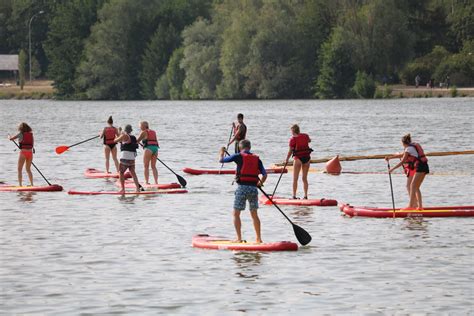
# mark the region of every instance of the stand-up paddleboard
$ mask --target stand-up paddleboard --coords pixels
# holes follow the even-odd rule
[[[201,234],[192,237],[192,246],[196,248],[200,248],[218,250],[250,251],[294,251],[298,250],[298,244],[288,241],[284,241],[269,243],[259,243],[246,242],[236,243],[224,238],[218,237],[210,236],[206,234]]]
[[[351,217],[360,216],[364,217],[387,218],[398,217],[396,218],[415,217],[465,217],[474,216],[474,206],[449,206],[427,207],[422,210],[410,209],[397,209],[385,208],[361,207],[348,205],[347,203],[340,206],[340,210],[346,215]]]
[[[99,178],[119,178],[119,174],[117,173],[107,173],[94,168],[89,168],[85,170],[84,175],[87,178],[94,178],[92,179]],[[130,178],[132,177],[130,173],[128,172],[127,171],[124,175],[125,178]]]
[[[0,192],[55,192],[62,191],[63,187],[59,185],[55,184],[42,186],[20,186],[6,185],[2,184],[1,186],[0,184]]]
[[[338,202],[336,200],[328,199],[296,199],[277,197],[272,199],[275,204],[280,205],[285,205],[306,206],[337,206]],[[267,205],[272,205],[272,201],[263,195],[259,198],[260,203]]]
[[[236,170],[234,169],[227,169],[223,170],[213,169],[201,169],[185,168],[184,167],[183,172],[194,175],[205,175],[203,174],[221,175],[236,174]],[[281,167],[278,167],[274,168],[269,168],[265,171],[269,174],[283,173],[287,173],[289,171],[288,170]]]
[[[146,195],[169,194],[179,194],[188,193],[188,191],[183,189],[171,189],[167,190],[145,191],[136,192],[134,191],[125,191],[124,193],[117,191],[78,191],[72,190],[68,191],[68,194],[73,195]]]
[[[165,183],[161,184],[141,184],[143,188],[148,189],[174,189],[181,188],[181,185],[177,183]],[[136,188],[133,180],[125,180],[125,188],[132,188],[132,189]],[[118,179],[115,183],[117,187],[121,187],[120,179],[119,181]]]

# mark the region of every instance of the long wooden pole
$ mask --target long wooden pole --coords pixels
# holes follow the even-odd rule
[[[362,156],[340,156],[339,159],[341,161],[351,161],[371,159],[384,159],[385,157],[393,155],[393,153],[388,154],[382,154]],[[474,150],[468,150],[466,151],[461,151],[439,152],[433,152],[425,153],[426,156],[442,156],[459,155],[463,155],[474,154]],[[325,157],[327,158],[313,159],[312,158],[311,163],[323,163],[329,161],[335,157]],[[285,163],[277,163],[276,166],[283,166]],[[294,163],[291,161],[287,164],[291,165]]]

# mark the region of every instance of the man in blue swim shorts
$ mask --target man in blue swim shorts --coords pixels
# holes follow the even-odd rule
[[[263,184],[267,177],[266,171],[260,158],[250,152],[251,146],[250,140],[244,140],[239,141],[239,146],[240,152],[226,157],[225,158],[226,148],[222,147],[220,151],[220,163],[225,163],[234,162],[237,164],[236,173],[236,180],[238,186],[235,192],[234,207],[234,224],[237,235],[237,240],[234,242],[242,242],[240,213],[245,209],[247,200],[249,203],[249,207],[256,235],[256,243],[262,243],[261,235],[260,222],[257,211],[258,209],[258,192],[257,187]]]

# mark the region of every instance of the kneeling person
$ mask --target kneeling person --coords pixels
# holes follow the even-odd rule
[[[223,147],[220,152],[220,163],[225,163],[234,162],[237,164],[236,175],[236,180],[238,186],[235,192],[234,209],[234,224],[237,236],[236,242],[242,242],[240,213],[245,209],[246,201],[248,201],[256,236],[256,243],[262,243],[260,227],[260,222],[257,211],[258,209],[258,192],[257,187],[263,184],[267,177],[265,169],[262,162],[257,155],[255,155],[250,152],[251,144],[249,140],[242,140],[239,144],[240,153],[237,153],[227,157],[224,157],[226,149]],[[260,179],[259,175],[263,175]]]
[[[121,154],[119,170],[121,187],[121,191],[119,192],[125,193],[125,179],[124,175],[127,170],[129,170],[133,178],[134,182],[136,186],[136,191],[139,192],[141,187],[138,180],[135,170],[135,159],[137,155],[138,144],[137,140],[135,136],[131,135],[132,129],[131,125],[125,125],[125,132],[121,132],[119,136],[113,140],[116,143],[121,142]]]

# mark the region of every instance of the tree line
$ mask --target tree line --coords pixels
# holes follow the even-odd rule
[[[474,86],[474,2],[469,0],[178,0],[3,0],[0,4],[0,54],[19,53],[28,49],[28,22],[33,15],[44,10],[32,22],[33,76],[43,76],[53,80],[58,98],[85,99],[216,99],[333,98],[373,98],[377,84],[392,83],[414,84],[417,75],[423,84],[430,80],[442,83],[448,76],[451,83],[460,86]]]

